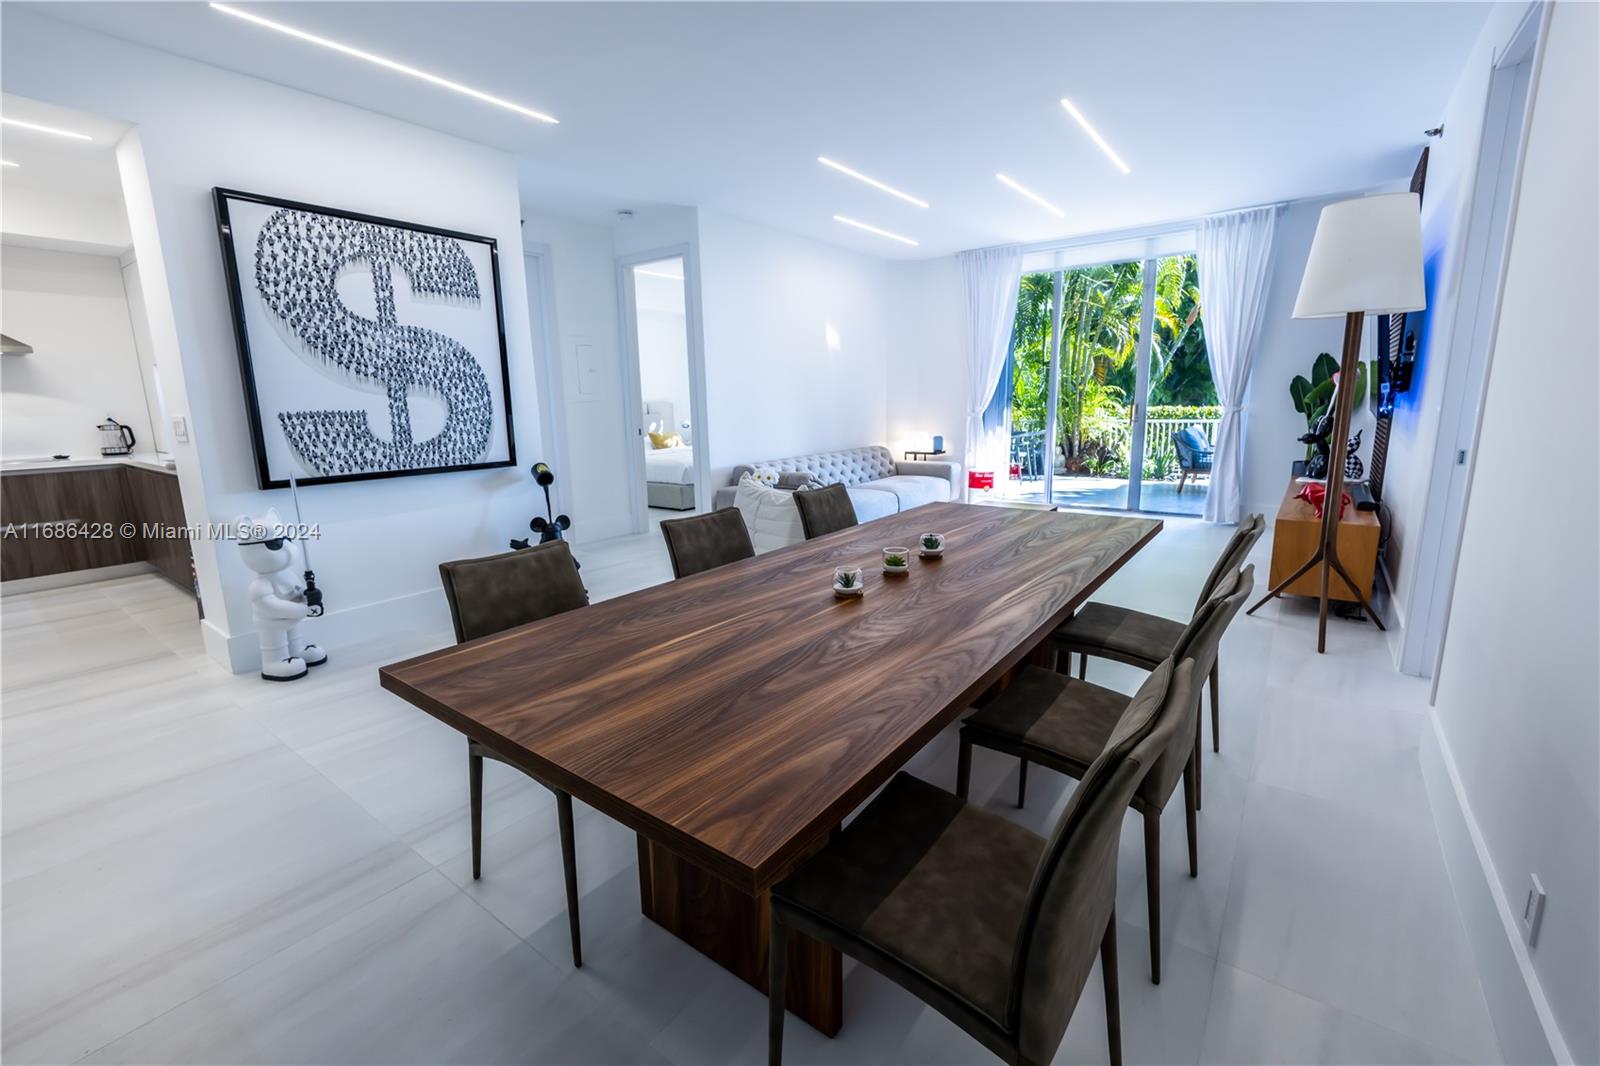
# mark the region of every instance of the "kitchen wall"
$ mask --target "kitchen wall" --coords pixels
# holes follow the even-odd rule
[[[713,486],[724,484],[733,466],[760,459],[885,442],[891,317],[886,262],[713,212],[699,212],[699,253],[708,402],[709,456]]]
[[[316,487],[301,491],[306,520],[320,523],[323,534],[313,549],[331,613],[312,627],[331,646],[418,627],[446,634],[449,622],[436,572],[440,560],[493,552],[525,529],[535,498],[523,463],[544,451],[530,342],[515,169],[504,153],[338,103],[69,26],[28,9],[6,10],[2,79],[5,91],[135,123],[135,137],[118,156],[143,165],[123,174],[132,235],[151,309],[151,330],[172,413],[189,419],[191,443],[177,444],[180,480],[190,521],[221,521],[289,503],[286,491],[262,492],[256,482],[210,192],[222,185],[497,237],[519,467]],[[197,544],[208,650],[241,671],[252,667],[257,654],[245,589],[250,577],[230,544]]]
[[[1594,473],[1599,450],[1591,429],[1600,380],[1592,314],[1600,276],[1594,233],[1599,232],[1600,131],[1600,7],[1558,2],[1553,11],[1537,86],[1460,552],[1432,724],[1424,741],[1431,796],[1440,826],[1462,829],[1454,838],[1440,830],[1507,1061],[1600,1062],[1600,908],[1600,797],[1595,770],[1600,758],[1600,613],[1595,594],[1600,582]],[[1537,942],[1526,949],[1517,923],[1531,876],[1538,875],[1548,896]]]
[[[0,275],[6,333],[33,346],[32,355],[0,357],[0,458],[19,459],[64,453],[77,457],[98,456],[102,442],[96,426],[110,417],[129,426],[137,439],[137,451],[154,451],[155,442],[121,262],[116,257],[7,245],[0,252],[4,268]]]

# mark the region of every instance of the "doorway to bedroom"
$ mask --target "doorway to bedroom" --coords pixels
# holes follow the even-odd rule
[[[705,509],[703,434],[698,415],[696,361],[687,255],[679,253],[629,257],[619,261],[625,345],[632,374],[630,402],[634,415],[629,426],[630,469],[636,532],[655,527],[661,519],[685,516]]]

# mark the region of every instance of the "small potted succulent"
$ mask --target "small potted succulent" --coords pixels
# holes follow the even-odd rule
[[[835,569],[833,580],[833,590],[836,596],[841,598],[861,596],[864,592],[864,588],[861,569],[853,566],[842,566]]]
[[[942,556],[945,544],[944,534],[930,533],[922,533],[919,539],[919,555],[924,558],[938,558]]]
[[[888,547],[883,549],[883,561],[882,566],[884,574],[906,574],[909,570],[909,564],[910,552],[908,548],[902,547]]]

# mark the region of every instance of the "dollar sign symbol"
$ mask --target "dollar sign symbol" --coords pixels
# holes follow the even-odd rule
[[[392,270],[404,271],[415,294],[476,302],[481,298],[476,269],[457,241],[436,235],[281,208],[268,218],[257,239],[255,281],[264,303],[323,365],[359,382],[380,385],[387,394],[390,426],[387,440],[374,433],[364,410],[281,411],[277,417],[290,446],[314,471],[329,476],[376,471],[421,469],[471,464],[486,450],[494,421],[490,386],[480,364],[462,344],[440,332],[398,322]],[[340,273],[353,262],[369,264],[377,318],[359,316],[346,307],[335,289]],[[437,435],[420,442],[414,440],[408,400],[417,391],[440,397],[446,407],[445,424]]]

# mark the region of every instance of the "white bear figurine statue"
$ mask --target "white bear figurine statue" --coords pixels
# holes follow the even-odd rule
[[[305,569],[303,549],[285,528],[274,508],[260,518],[241,516],[237,523],[241,556],[246,565],[257,574],[247,590],[260,640],[262,678],[274,681],[290,681],[305,676],[309,667],[323,664],[328,657],[320,647],[302,640],[298,624],[305,618],[318,616],[322,610],[307,603],[303,576]]]

